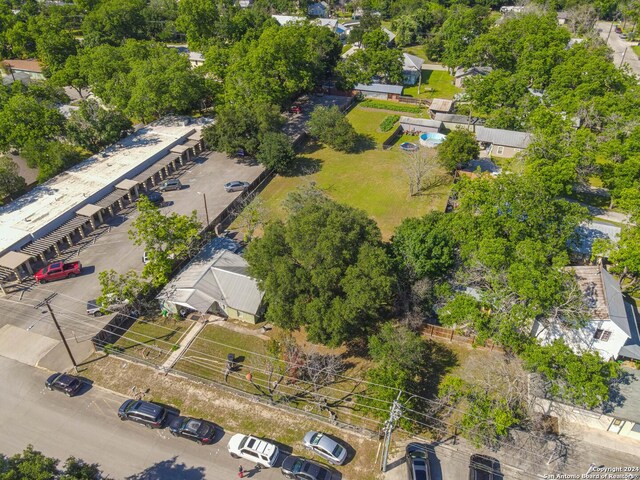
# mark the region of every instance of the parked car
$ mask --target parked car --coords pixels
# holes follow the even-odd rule
[[[479,454],[475,454],[470,457],[470,463],[469,480],[497,480],[497,476],[500,472],[500,466],[498,460],[489,456]]]
[[[326,467],[310,460],[298,456],[290,455],[284,459],[281,469],[281,473],[286,477],[290,479],[303,480],[331,480],[337,478],[337,475]]]
[[[213,443],[216,433],[217,426],[210,422],[201,419],[179,416],[173,419],[169,424],[169,428],[172,435],[186,438],[201,444],[209,444]]]
[[[342,465],[345,461],[347,457],[347,449],[331,438],[320,432],[310,431],[305,434],[303,441],[304,446],[328,461],[334,465]]]
[[[302,110],[300,106],[295,105],[290,108],[290,112],[293,113],[298,114],[302,112]]]
[[[249,435],[237,434],[230,438],[227,449],[233,458],[242,458],[256,463],[258,467],[270,468],[274,466],[277,460],[279,454],[279,450],[277,446],[266,441]]]
[[[168,179],[160,183],[159,187],[158,187],[161,192],[175,190],[180,190],[182,187],[180,180],[176,179]]]
[[[224,187],[227,192],[231,192],[242,191],[249,187],[250,184],[248,182],[240,181],[232,181],[225,184]]]
[[[407,478],[410,480],[431,480],[430,467],[427,450],[425,445],[417,443],[411,443],[407,445],[405,452],[405,457],[407,468]]]
[[[43,284],[48,282],[66,278],[71,278],[81,274],[82,267],[80,261],[70,263],[54,262],[36,272],[34,277],[37,282]]]
[[[167,410],[162,406],[152,403],[140,400],[128,399],[120,407],[118,411],[118,416],[122,421],[129,420],[142,424],[150,428],[163,428],[167,417]]]
[[[618,25],[616,25],[614,29],[615,33],[618,34],[622,33],[622,30],[620,26]]]
[[[158,205],[164,202],[164,199],[160,192],[152,191],[146,191],[148,192],[143,192],[139,195],[138,200],[139,200],[144,197],[148,199],[152,204]]]
[[[78,377],[68,374],[59,372],[52,375],[46,380],[45,385],[47,389],[59,391],[70,397],[76,395],[82,387],[83,381]]]

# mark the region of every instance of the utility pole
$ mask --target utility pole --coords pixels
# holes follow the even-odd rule
[[[206,220],[207,224],[206,227],[208,228],[210,223],[209,219],[208,208],[206,198],[206,193],[202,192],[197,192],[197,193],[202,195],[203,196],[205,212]]]
[[[77,364],[72,354],[68,344],[65,337],[55,316],[50,305],[48,300],[46,300],[45,303],[52,319],[57,329],[60,336],[69,356],[74,367],[74,371],[77,373],[78,372],[77,368]]]
[[[611,33],[612,32],[615,20],[615,17],[611,23],[611,24],[607,37],[605,41],[605,43],[608,43]]]
[[[395,423],[401,418],[402,408],[401,404],[399,403],[400,397],[402,392],[399,392],[397,399],[393,403],[390,410],[390,415],[384,426],[385,434],[382,457],[381,470],[382,472],[386,472],[389,449],[392,433],[395,427]]]
[[[624,51],[622,57],[619,67],[619,68],[623,68],[622,67],[624,63],[624,60],[627,52],[628,46],[626,46]]]

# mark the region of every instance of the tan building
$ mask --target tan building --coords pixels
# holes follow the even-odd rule
[[[526,132],[521,132],[477,126],[475,130],[477,140],[483,148],[488,149],[490,156],[504,158],[511,158],[529,146],[531,142],[531,134]]]

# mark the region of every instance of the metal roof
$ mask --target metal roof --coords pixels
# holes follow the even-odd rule
[[[526,132],[521,132],[491,128],[481,126],[476,127],[476,137],[479,142],[489,143],[496,145],[525,149],[531,142],[531,134]]]
[[[419,71],[422,69],[422,65],[424,64],[424,60],[419,57],[407,53],[403,53],[404,67],[402,67],[406,70],[415,69]]]
[[[436,112],[434,118],[436,120],[444,122],[455,123],[467,125],[474,125],[482,119],[475,117],[471,117],[464,115],[455,114],[439,112]]]
[[[399,122],[402,124],[415,125],[424,127],[441,128],[443,122],[436,120],[422,118],[418,118],[403,116],[401,116]]]
[[[439,111],[447,113],[451,111],[453,105],[453,101],[446,99],[434,98],[430,106],[429,105],[429,110],[434,111]]]
[[[630,325],[632,319],[629,318],[622,293],[620,284],[607,270],[600,266],[600,269],[606,304],[608,308],[609,316],[610,320],[614,323],[630,337],[632,336],[632,330],[638,329]]]
[[[379,93],[398,94],[398,95],[402,94],[403,89],[403,85],[378,84],[373,84],[367,85],[361,84],[357,84],[354,88],[355,90],[373,92]]]

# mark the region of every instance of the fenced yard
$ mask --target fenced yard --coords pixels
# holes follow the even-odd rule
[[[402,95],[418,98],[430,99],[434,98],[453,99],[454,95],[461,90],[454,85],[454,79],[447,71],[431,70],[422,70],[422,82],[420,86],[420,93],[418,93],[418,85],[405,87]]]

